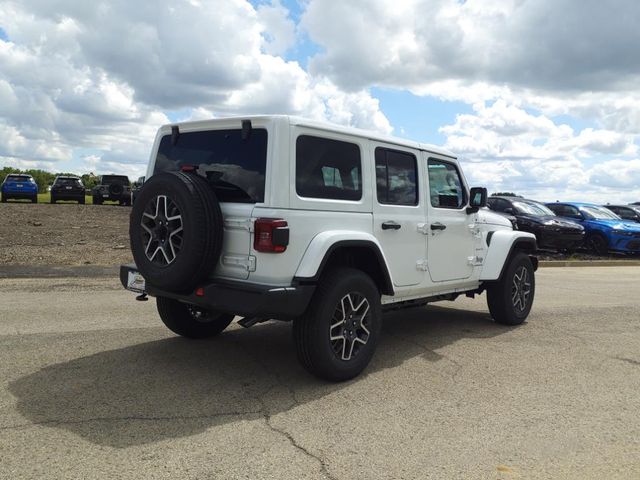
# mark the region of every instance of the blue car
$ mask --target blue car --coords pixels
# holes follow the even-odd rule
[[[26,199],[31,200],[32,203],[37,203],[38,186],[31,175],[21,174],[10,174],[6,176],[0,188],[1,202],[5,202],[9,199]]]
[[[593,252],[600,255],[605,255],[610,251],[629,253],[640,253],[640,224],[624,220],[608,209],[594,204],[570,202],[558,202],[545,204],[557,215],[579,221],[584,226],[586,233],[585,245]]]

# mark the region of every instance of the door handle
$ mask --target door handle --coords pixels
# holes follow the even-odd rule
[[[387,221],[381,224],[383,225],[381,226],[383,230],[387,230],[391,229],[394,230],[398,230],[402,227],[401,226],[400,224],[393,221]]]
[[[439,222],[437,222],[432,224],[431,223],[430,227],[432,231],[441,230],[445,230],[447,226]]]

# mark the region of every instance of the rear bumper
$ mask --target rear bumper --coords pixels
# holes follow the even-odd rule
[[[85,197],[85,193],[83,192],[77,192],[62,191],[58,192],[51,192],[51,196],[59,200],[76,200],[81,199]]]
[[[5,198],[24,199],[30,199],[37,195],[37,191],[13,191],[7,190],[9,191],[3,191],[2,194]]]
[[[208,282],[201,285],[204,294],[200,296],[194,293],[185,294],[172,292],[159,289],[147,284],[144,291],[149,295],[157,297],[165,297],[217,311],[247,317],[257,317],[281,319],[292,319],[300,315],[306,310],[315,290],[315,285],[294,285],[287,287],[278,287],[242,282],[224,281],[226,282]],[[120,266],[120,279],[123,286],[126,290],[130,272],[138,273],[135,263]]]

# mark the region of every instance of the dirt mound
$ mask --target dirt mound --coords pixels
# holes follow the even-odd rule
[[[0,265],[116,265],[133,261],[129,246],[128,229],[130,208],[112,205],[42,204],[6,203],[0,205]]]

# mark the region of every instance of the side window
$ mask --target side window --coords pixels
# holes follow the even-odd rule
[[[582,216],[578,209],[572,206],[567,205],[563,207],[565,208],[565,213],[564,215],[569,217],[576,218],[581,218]]]
[[[634,213],[630,209],[622,208],[615,211],[613,211],[617,214],[623,219],[626,219],[635,220],[636,217]]]
[[[360,200],[362,196],[362,177],[360,148],[356,144],[324,138],[306,135],[300,135],[296,142],[296,188],[297,194],[303,197],[344,200]]]
[[[504,212],[505,208],[507,208],[510,206],[509,203],[501,199],[499,199],[493,198],[495,199],[490,199],[488,202],[490,209],[500,212]]]
[[[429,182],[431,205],[437,208],[446,208],[459,209],[466,205],[466,191],[464,187],[459,173],[455,165],[451,163],[431,158],[428,161],[428,166]]]
[[[378,147],[375,151],[376,179],[377,189],[377,198],[379,203],[384,204],[414,206],[418,204],[417,165],[416,157],[410,153]]]

